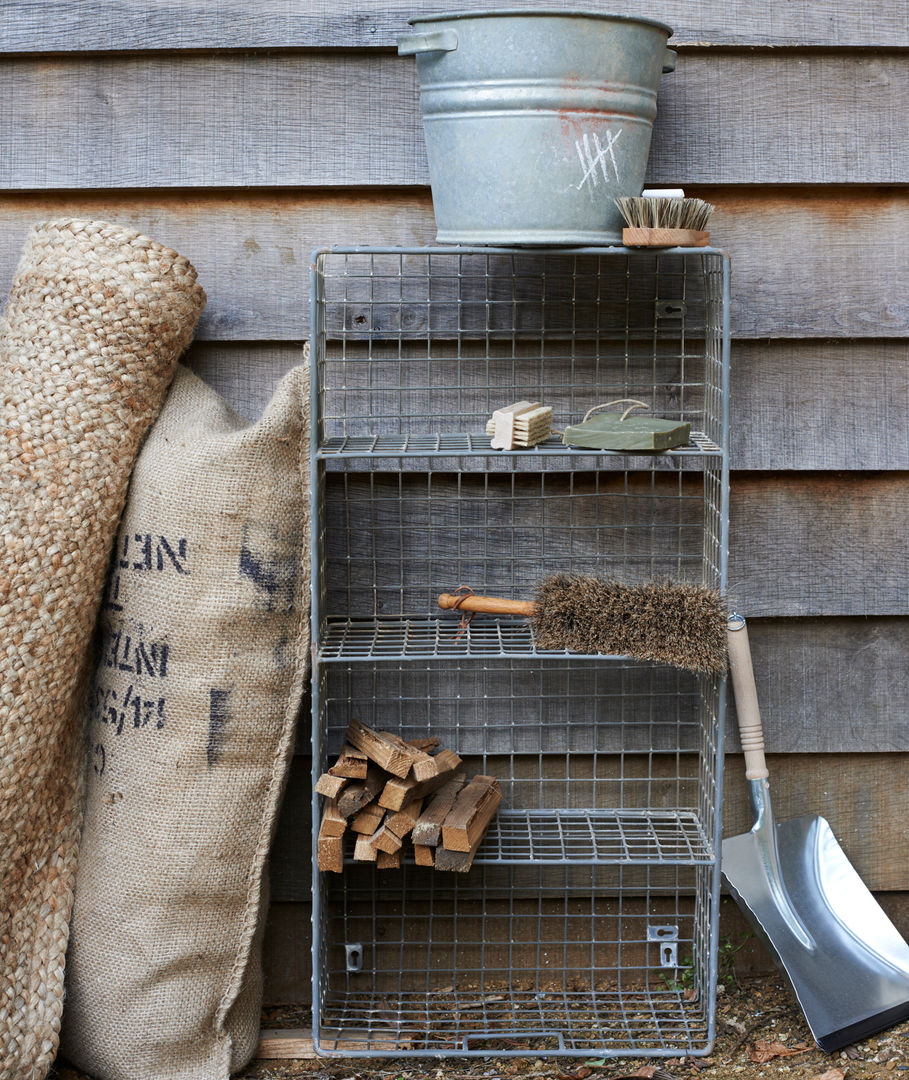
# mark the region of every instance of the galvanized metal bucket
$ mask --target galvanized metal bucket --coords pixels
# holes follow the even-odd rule
[[[640,194],[644,181],[661,73],[674,70],[676,55],[666,44],[673,30],[661,22],[643,18],[567,11],[500,10],[413,17],[414,32],[397,39],[400,55],[416,55],[438,241],[488,245],[541,244],[579,245],[620,243],[623,222],[612,200],[618,196]]]

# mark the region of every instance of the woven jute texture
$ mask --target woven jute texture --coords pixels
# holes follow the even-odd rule
[[[193,268],[182,256],[133,231],[101,222],[66,220],[34,226],[28,237],[0,328],[0,842],[0,1079],[31,1080],[45,1076],[57,1048],[63,995],[64,967],[81,814],[83,689],[92,632],[131,469],[141,441],[163,401],[180,353],[188,345],[205,299]]]
[[[284,376],[261,420],[249,425],[232,412],[213,389],[182,367],[137,460],[113,558],[100,623],[99,650],[90,701],[85,812],[68,957],[62,1047],[65,1057],[99,1080],[223,1080],[249,1060],[257,1042],[262,994],[261,945],[266,904],[267,859],[292,754],[294,729],[309,668],[308,471],[308,367],[305,362]]]

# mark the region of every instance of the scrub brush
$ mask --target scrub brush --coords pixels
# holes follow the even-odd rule
[[[537,649],[592,654],[623,655],[642,660],[661,662],[698,673],[723,674],[727,665],[726,642],[727,609],[718,590],[694,584],[663,581],[631,585],[592,576],[559,573],[543,580],[537,587],[534,601],[517,601],[476,595],[464,587],[456,593],[439,595],[438,607],[466,612],[529,616]]]
[[[705,227],[714,209],[713,205],[696,198],[685,198],[683,189],[653,189],[645,192],[639,197],[624,197],[613,200],[629,226],[623,230],[623,243],[627,246],[706,246],[711,238]]]

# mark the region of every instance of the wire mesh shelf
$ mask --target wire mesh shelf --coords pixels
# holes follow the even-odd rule
[[[529,601],[543,578],[560,573],[599,575],[632,583],[668,579],[723,588],[725,584],[726,487],[723,461],[712,460],[699,473],[640,470],[494,473],[488,472],[320,471],[314,480],[317,510],[313,518],[319,555],[314,561],[316,644],[322,659],[383,657],[539,655],[526,622],[477,615],[464,630],[456,613],[439,613],[438,595],[467,585],[479,594]]]
[[[461,658],[492,659],[501,658],[540,659],[564,656],[585,659],[628,661],[628,656],[603,653],[583,653],[537,648],[530,624],[487,617],[462,626],[456,619],[443,620],[414,618],[362,620],[328,619],[320,631],[318,654],[320,662],[372,661],[401,659],[411,661],[438,658],[457,659]]]
[[[318,454],[477,453],[490,446],[482,434],[493,411],[521,399],[552,406],[554,430],[579,421],[592,406],[617,398],[644,398],[658,417],[689,423],[698,436],[681,455],[725,450],[728,319],[728,259],[716,250],[641,253],[615,249],[561,250],[430,249],[334,249],[314,254],[312,281],[315,440]],[[538,453],[548,455],[558,448],[550,444]],[[434,435],[444,444],[436,451]]]
[[[371,620],[328,619],[320,634],[319,657],[322,662],[356,660],[451,658],[467,657],[476,658],[517,657],[528,659],[571,654],[536,648],[530,626],[526,623],[489,618],[461,627],[457,619],[388,618]],[[606,654],[596,654],[602,659]]]
[[[626,862],[638,864],[670,862],[711,864],[715,857],[713,846],[695,812],[662,811],[646,809],[607,812],[523,811],[501,811],[490,826],[477,857],[489,863],[568,862],[573,864]]]
[[[708,1052],[714,1035],[708,928],[714,909],[708,869],[616,868],[604,877],[604,868],[511,867],[480,864],[468,875],[443,875],[411,866],[379,875],[384,901],[378,910],[368,900],[376,882],[351,867],[343,886],[330,882],[322,902],[330,928],[319,963],[317,1050],[349,1056],[528,1055],[670,1056]],[[646,894],[646,905],[634,897]]]
[[[608,1057],[706,1055],[715,1035],[724,680],[621,657],[538,650],[525,619],[440,612],[437,596],[467,585],[479,594],[527,601],[550,573],[590,574],[635,583],[667,579],[725,589],[728,523],[728,258],[714,249],[663,251],[349,247],[315,253],[312,276],[313,703],[313,778],[340,752],[351,719],[411,739],[435,738],[462,757],[464,773],[496,776],[503,799],[467,873],[418,867],[409,855],[395,871],[356,861],[348,847],[342,874],[313,874],[314,1041],[319,1052],[346,1056],[595,1055]],[[689,445],[656,455],[564,447],[557,433],[599,403],[617,398],[641,398],[657,416],[691,424]],[[533,448],[494,452],[484,430],[493,411],[521,399],[553,406],[553,434]]]
[[[532,666],[521,659],[394,661],[321,665],[314,691],[320,704],[315,744],[319,772],[341,750],[350,719],[412,739],[434,736],[461,756],[465,773],[497,776],[502,792],[502,804],[476,857],[481,862],[580,862],[708,864],[716,861],[723,687],[721,681],[661,665],[618,660],[612,663],[574,657],[538,659]]]
[[[580,811],[550,809],[546,810],[500,810],[490,826],[475,858],[475,864],[569,863],[576,865],[608,863],[711,865],[716,856],[712,841],[695,811],[643,809],[638,810]],[[351,864],[351,854],[349,850],[345,856]]]
[[[696,1049],[709,1044],[704,1003],[692,997],[687,986],[658,990],[582,992],[551,990],[544,992],[515,992],[510,984],[502,984],[479,998],[475,990],[427,995],[403,994],[389,1002],[388,994],[329,997],[323,1004],[323,1025],[317,1048],[320,1052],[347,1056],[437,1056],[441,1054],[472,1056],[576,1056],[588,1053],[604,1056],[677,1056],[680,1047]]]
[[[375,457],[388,456],[441,457],[447,458],[471,455],[490,457],[490,440],[488,434],[446,432],[442,433],[411,435],[378,435],[340,436],[329,438],[317,449],[317,456],[327,458],[371,456]],[[496,456],[532,456],[552,455],[564,458],[617,457],[628,458],[628,454],[617,451],[592,450],[565,446],[558,437],[551,436],[534,447],[494,452]],[[723,449],[703,432],[692,431],[687,445],[664,451],[669,459],[704,455],[719,456]]]

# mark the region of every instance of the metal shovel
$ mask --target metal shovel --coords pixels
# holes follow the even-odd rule
[[[775,825],[772,813],[761,723],[745,619],[733,612],[728,623],[729,660],[755,824],[749,833],[722,841],[722,871],[729,890],[787,978],[820,1048],[833,1051],[909,1018],[909,948],[856,873],[823,817],[808,816]]]

